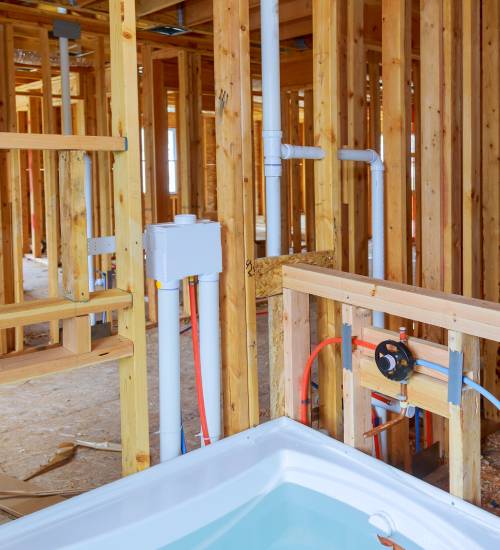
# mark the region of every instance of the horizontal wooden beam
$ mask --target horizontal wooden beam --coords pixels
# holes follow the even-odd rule
[[[21,354],[17,354],[13,357],[6,357],[0,360],[0,385],[14,383],[77,368],[99,364],[133,355],[133,343],[129,340],[117,335],[93,341],[91,352],[76,354],[61,346],[37,352]]]
[[[407,384],[408,396],[408,400],[411,404],[446,418],[449,416],[448,392],[448,383],[420,373],[414,373],[411,378],[411,383]],[[400,383],[388,379],[383,376],[378,369],[373,358],[362,356],[360,361],[361,365],[360,370],[360,382],[361,386],[384,395],[396,398],[400,395],[401,389]]]
[[[125,151],[127,147],[126,138],[121,137],[101,136],[76,135],[42,134],[7,132],[0,132],[0,149],[52,150],[72,150],[95,151]]]
[[[334,256],[333,251],[323,251],[317,252],[313,251],[307,253],[293,254],[270,257],[259,258],[255,260],[254,267],[256,286],[256,298],[263,298],[282,294],[282,265],[299,264],[297,263],[327,267],[332,267]]]
[[[183,0],[136,0],[136,17],[140,17],[148,15],[180,4]]]
[[[368,277],[320,267],[299,264],[295,266],[287,265],[283,267],[283,287],[344,303],[386,313],[483,338],[500,341],[500,304],[432,290],[423,289],[404,284],[374,279]]]
[[[67,319],[79,316],[105,311],[120,310],[132,306],[132,294],[118,289],[91,292],[89,301],[83,302],[76,302],[63,298],[49,298],[24,302],[24,303],[0,305],[0,329],[22,326],[59,319]]]

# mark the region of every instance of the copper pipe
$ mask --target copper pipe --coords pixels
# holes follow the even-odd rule
[[[378,434],[387,429],[392,427],[402,421],[403,421],[406,416],[406,408],[402,409],[398,416],[389,421],[374,428],[364,433],[365,438],[371,437]]]

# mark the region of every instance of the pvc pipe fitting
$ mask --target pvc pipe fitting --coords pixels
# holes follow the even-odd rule
[[[325,159],[325,151],[321,147],[305,146],[300,146],[288,144],[281,144],[281,158],[285,160],[292,159],[320,160]]]

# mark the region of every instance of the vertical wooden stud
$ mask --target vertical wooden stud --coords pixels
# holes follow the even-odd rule
[[[259,419],[256,342],[255,283],[253,276],[254,248],[253,231],[254,219],[252,175],[251,110],[249,0],[229,0],[221,2],[215,0],[213,4],[214,16],[214,58],[216,101],[217,171],[217,188],[218,216],[222,226],[223,258],[223,270],[221,278],[221,326],[224,405],[224,430],[227,435],[257,424]]]
[[[314,160],[305,160],[305,205],[306,227],[306,246],[308,251],[315,251],[315,210],[314,179]],[[313,91],[309,89],[304,91],[304,144],[309,146],[314,145],[314,121],[313,98]]]
[[[309,295],[285,288],[283,288],[283,323],[285,368],[284,373],[284,389],[285,415],[295,420],[300,420],[301,399],[300,388],[305,365],[310,354]]]
[[[481,163],[481,139],[480,130],[481,118],[480,107],[481,95],[477,89],[480,78],[480,26],[481,22],[480,13],[481,3],[477,0],[462,0],[462,48],[463,78],[462,99],[463,103],[462,114],[463,159],[462,163],[463,177],[463,238],[462,247],[463,269],[463,295],[470,297],[481,297],[481,197],[481,183],[480,179]]]
[[[347,5],[347,104],[348,116],[347,145],[352,148],[359,149],[366,149],[366,120],[365,105],[366,71],[363,28],[364,22],[364,15],[357,0],[348,0]],[[366,167],[363,163],[348,162],[345,167],[347,171],[347,185],[349,244],[349,270],[355,273],[368,275],[368,228],[367,223],[368,205],[367,172]]]
[[[339,269],[346,268],[342,260],[342,203],[341,170],[340,162],[337,158],[337,150],[342,144],[340,139],[341,125],[339,106],[341,98],[340,69],[341,60],[339,39],[341,23],[341,11],[343,3],[338,0],[313,0],[313,28],[314,38],[313,61],[314,101],[314,125],[315,145],[323,148],[326,154],[325,159],[315,164],[315,198],[316,250],[334,250],[335,258],[333,267]],[[339,351],[328,347],[320,353],[319,364],[320,408],[320,423],[333,437],[342,438],[342,371]],[[341,314],[339,305],[326,300],[318,300],[318,339],[339,335],[341,327]]]
[[[343,369],[343,391],[344,413],[344,443],[371,455],[373,438],[365,438],[363,434],[372,428],[371,413],[371,390],[361,387],[360,380],[360,366],[361,350],[353,350],[351,370]],[[352,336],[361,336],[363,327],[371,326],[371,311],[342,304],[342,324],[351,325]]]
[[[476,391],[470,388],[462,390],[462,400],[461,405],[449,403],[449,449],[450,493],[476,505],[481,505],[481,485],[480,414],[480,396]],[[478,338],[466,335],[453,331],[448,332],[448,344],[450,351],[463,353],[463,366],[464,374],[479,383],[480,347]]]
[[[484,275],[484,298],[494,302],[500,302],[500,134],[500,3],[496,0],[483,0],[482,27],[483,68],[482,77],[482,143],[483,199],[482,203],[483,213],[483,233]],[[500,395],[500,371],[498,367],[500,359],[500,343],[486,340],[485,348],[484,386],[495,395]],[[485,417],[500,422],[500,412],[491,404],[484,400]]]
[[[58,297],[59,229],[59,193],[57,177],[57,157],[55,151],[43,151],[45,216],[47,257],[48,263],[48,297]],[[41,28],[39,34],[41,49],[42,81],[43,96],[42,123],[44,133],[55,133],[55,125],[52,98],[52,82],[48,32],[46,28]],[[51,321],[49,327],[49,338],[51,343],[59,343],[59,321]]]
[[[109,0],[110,26],[112,115],[112,135],[127,137],[128,150],[114,154],[114,192],[116,232],[117,287],[132,293],[133,306],[118,313],[118,334],[133,341],[134,356],[120,360],[120,387],[122,450],[122,466],[124,475],[149,467],[150,462],[149,443],[146,348],[142,232],[139,130],[135,2],[131,0]]]

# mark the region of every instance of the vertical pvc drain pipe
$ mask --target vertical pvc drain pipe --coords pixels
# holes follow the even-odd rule
[[[280,68],[279,29],[279,0],[261,0],[260,6],[261,18],[262,89],[263,129],[264,167],[266,194],[266,256],[277,256],[281,254],[281,177],[282,173],[281,156],[281,141],[282,137],[281,126]]]
[[[219,304],[219,273],[198,276],[198,309],[199,315],[200,349],[202,380],[205,409],[208,427],[208,434],[212,443],[219,440],[221,436],[221,389],[220,356]]]
[[[159,427],[160,449],[160,461],[165,462],[181,454],[181,423],[180,374],[180,334],[179,311],[179,290],[180,284],[179,280],[168,282],[158,289],[158,347],[159,375]]]
[[[372,244],[373,250],[372,267],[372,277],[380,279],[385,279],[384,205],[384,166],[380,157],[376,151],[369,149],[364,150],[348,149],[339,149],[337,153],[339,160],[364,162],[370,164],[372,187],[371,191],[372,195]],[[373,311],[373,326],[380,328],[384,328],[384,312]]]

